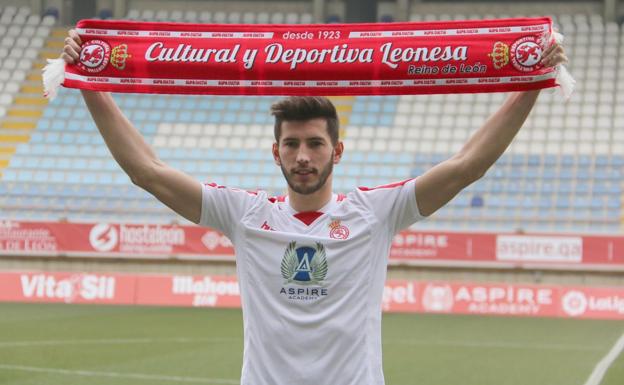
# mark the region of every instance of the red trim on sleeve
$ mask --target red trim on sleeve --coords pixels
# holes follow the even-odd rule
[[[378,186],[370,188],[371,187],[359,187],[357,188],[361,191],[369,191],[379,189],[400,187],[404,185],[408,182],[414,179],[412,178],[406,180],[389,184],[383,185]]]
[[[281,202],[279,203],[285,202],[286,196],[278,196],[276,197],[269,197],[268,199],[270,203],[274,203]]]
[[[213,182],[211,183],[204,182],[206,183],[203,184],[210,187],[222,189],[227,188],[226,186],[219,185]],[[253,191],[243,190],[236,188],[230,188],[230,190],[235,191],[244,191],[251,195],[256,195],[258,194],[257,191]]]

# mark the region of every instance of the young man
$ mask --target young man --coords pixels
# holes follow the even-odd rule
[[[381,304],[389,249],[395,233],[438,210],[464,188],[481,177],[509,145],[536,101],[539,91],[512,94],[498,111],[475,133],[458,154],[414,179],[375,188],[360,188],[346,195],[332,193],[333,166],[340,162],[344,147],[338,136],[338,117],[331,101],[321,97],[290,97],[273,105],[272,112],[275,117],[275,143],[272,150],[274,161],[281,169],[288,185],[288,196],[273,199],[262,192],[253,193],[212,184],[203,184],[163,163],[118,108],[109,94],[83,91],[83,97],[111,153],[135,184],[148,191],[179,214],[196,223],[218,229],[230,238],[235,245],[244,321],[244,352],[241,385],[379,385],[384,383],[381,354]],[[79,57],[80,38],[71,30],[62,56],[70,65]],[[544,64],[553,66],[566,61],[562,48],[556,44],[545,52]]]

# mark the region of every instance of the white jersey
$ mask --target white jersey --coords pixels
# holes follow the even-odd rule
[[[393,237],[397,232],[422,218],[417,207],[413,180],[369,189],[361,188],[346,195],[334,195],[331,201],[317,213],[297,213],[290,206],[287,198],[270,198],[263,192],[254,193],[213,185],[204,185],[201,220],[200,224],[218,229],[231,239],[235,248],[244,322],[244,348],[241,385],[384,385],[382,368],[381,321],[382,299],[389,251]]]

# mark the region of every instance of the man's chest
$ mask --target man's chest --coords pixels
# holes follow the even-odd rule
[[[277,287],[294,288],[328,288],[352,283],[361,279],[369,269],[371,260],[375,258],[372,251],[373,235],[365,217],[353,212],[338,212],[323,214],[307,225],[291,215],[274,211],[247,217],[241,225],[241,236],[237,253],[244,259],[245,269],[250,278],[260,284]]]

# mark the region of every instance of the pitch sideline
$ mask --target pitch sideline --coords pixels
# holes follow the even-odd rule
[[[67,375],[72,375],[92,377],[99,377],[122,378],[144,380],[169,381],[191,383],[216,384],[239,384],[239,380],[216,378],[184,377],[180,376],[166,376],[137,373],[102,372],[97,371],[75,370],[35,367],[29,366],[0,364],[0,369],[23,371],[31,372],[48,373]]]
[[[207,338],[185,337],[177,337],[175,338],[154,338],[102,339],[64,340],[45,340],[23,341],[0,341],[0,347],[22,347],[41,346],[107,344],[139,344],[162,343],[193,343],[197,342],[216,343],[222,343],[238,341],[242,342],[242,338],[236,337]],[[472,348],[493,348],[526,349],[565,350],[598,351],[602,351],[603,347],[590,347],[583,345],[559,344],[537,344],[514,342],[455,341],[447,340],[432,341],[420,340],[398,340],[388,339],[383,341],[383,345],[410,345],[463,347]]]
[[[596,365],[593,371],[587,380],[584,385],[599,385],[607,371],[612,364],[619,355],[624,349],[624,332],[613,346],[609,352]]]

